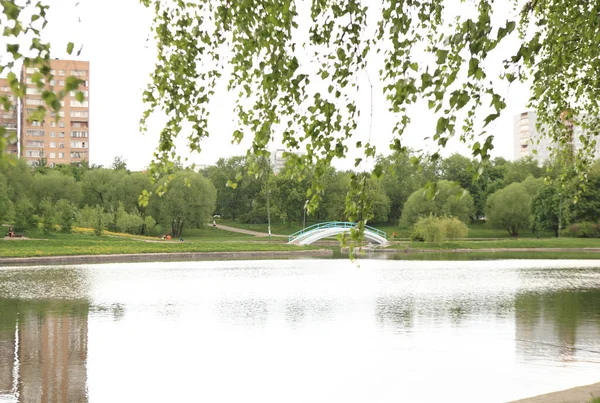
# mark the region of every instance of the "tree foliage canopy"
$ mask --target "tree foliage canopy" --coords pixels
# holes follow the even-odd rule
[[[513,236],[518,236],[521,229],[527,228],[530,224],[530,212],[531,196],[528,192],[527,188],[521,183],[513,183],[505,187],[492,194],[488,199],[487,204],[486,217],[489,224],[494,227],[505,229]]]
[[[406,1],[382,0],[380,4],[358,0],[316,0],[309,3],[290,0],[139,0],[155,14],[152,28],[157,46],[157,64],[143,97],[148,107],[142,118],[142,129],[154,111],[166,113],[168,120],[162,131],[156,155],[158,162],[173,161],[175,138],[185,134],[190,150],[201,150],[201,140],[208,136],[208,106],[220,80],[237,97],[234,142],[252,135],[251,155],[268,158],[267,144],[279,133],[287,149],[305,151],[304,156],[290,155],[290,165],[300,177],[305,167],[314,166],[309,208],[314,209],[322,197],[322,178],[334,158],[344,157],[351,145],[361,149],[365,157],[375,157],[376,150],[370,136],[365,142],[352,141],[361,115],[357,103],[359,76],[367,74],[370,83],[376,69],[396,125],[388,137],[391,150],[403,150],[403,137],[410,121],[409,107],[424,100],[436,114],[435,132],[425,134],[443,148],[451,137],[457,136],[471,147],[472,155],[485,164],[495,141],[487,126],[506,109],[502,82],[527,81],[531,83],[529,106],[537,110],[541,130],[553,138],[561,149],[567,149],[573,135],[572,123],[584,129],[582,153],[592,148],[598,130],[600,53],[598,27],[600,4],[595,0],[513,0],[514,10],[507,19],[499,14],[492,0],[461,2],[460,16],[452,17],[456,2],[445,0]],[[3,34],[10,57],[0,63],[0,70],[8,73],[9,84],[15,96],[24,96],[25,87],[14,70],[18,61],[41,67],[33,81],[42,90],[45,107],[57,112],[64,94],[78,87],[77,77],[67,77],[65,90],[49,91],[45,83],[50,81],[50,45],[42,40],[48,6],[34,0],[20,2],[2,1],[2,16],[6,22]],[[347,197],[347,216],[366,218],[368,177],[357,174],[350,179],[351,197]],[[508,57],[493,67],[499,46],[512,47]],[[587,159],[581,153],[574,166],[582,176]],[[377,52],[384,57],[378,66],[371,56]],[[372,174],[379,177],[383,167],[376,165]],[[69,42],[67,52],[72,55],[76,46]],[[0,103],[7,109],[10,100],[2,97]],[[255,159],[249,169],[260,171]],[[0,127],[0,138],[5,139],[6,131]],[[25,37],[29,47],[19,43]],[[0,153],[6,142],[0,141]]]
[[[473,200],[469,193],[456,184],[443,180],[436,183],[433,195],[427,195],[428,189],[422,188],[416,191],[410,196],[405,204],[400,222],[403,226],[409,226],[417,222],[420,217],[432,215],[437,216],[442,216],[455,217],[464,222],[469,222],[474,213],[474,205]]]

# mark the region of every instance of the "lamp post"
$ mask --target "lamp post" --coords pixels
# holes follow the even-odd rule
[[[307,206],[309,202],[309,200],[307,199],[304,204],[303,213],[304,211],[303,228],[303,230],[306,226],[306,222]]]

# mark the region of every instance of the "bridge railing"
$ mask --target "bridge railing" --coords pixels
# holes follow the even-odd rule
[[[290,243],[291,242],[303,236],[304,235],[317,230],[332,228],[352,228],[356,227],[356,223],[352,222],[340,222],[336,221],[334,222],[330,222],[318,223],[305,228],[290,235],[288,239]],[[387,234],[383,231],[377,229],[373,227],[365,225],[365,231],[369,231],[374,233],[386,239],[387,239]]]

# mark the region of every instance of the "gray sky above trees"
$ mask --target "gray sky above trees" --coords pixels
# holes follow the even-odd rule
[[[156,53],[150,31],[152,14],[135,0],[67,0],[52,3],[46,39],[52,43],[53,57],[68,58],[65,49],[69,41],[75,42],[75,50],[83,45],[82,54],[77,58],[91,61],[91,89],[90,93],[91,123],[91,162],[109,166],[115,156],[123,155],[131,169],[143,169],[149,163],[158,140],[158,135],[163,123],[160,117],[152,118],[147,135],[139,134],[139,120],[144,108],[141,96],[153,67]],[[190,161],[201,164],[211,164],[221,157],[244,154],[250,145],[250,138],[245,138],[241,145],[231,145],[234,98],[222,84],[211,104],[210,138],[203,142],[203,151],[200,155],[187,152],[183,138],[177,145],[181,155],[190,157]],[[506,95],[507,107],[501,118],[490,125],[490,132],[495,135],[495,148],[491,155],[512,158],[513,142],[513,116],[524,111],[529,94],[527,86],[515,81],[510,88],[503,82],[500,93]],[[388,154],[394,118],[389,112],[378,78],[377,58],[368,70],[373,86],[373,111],[371,136],[377,146],[378,153]],[[413,148],[435,150],[431,142],[423,139],[434,134],[436,119],[425,103],[412,107],[412,123],[404,138],[405,144]],[[370,91],[366,74],[363,74],[360,91],[356,94],[362,112],[356,140],[367,139],[370,123]],[[516,39],[512,48],[508,42],[496,51],[494,62],[488,65],[488,77],[497,76],[503,59],[516,48]],[[447,156],[455,151],[469,156],[467,148],[456,139],[450,142],[442,154]],[[337,168],[351,169],[358,154],[351,149],[346,159],[335,163]],[[498,15],[514,15],[509,2],[500,2],[508,4],[493,6],[500,8]],[[455,6],[448,9],[449,16],[465,12],[464,6],[457,0]],[[270,149],[276,149],[280,144],[276,142]]]

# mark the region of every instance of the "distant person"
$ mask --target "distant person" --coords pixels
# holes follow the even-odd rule
[[[8,232],[8,236],[11,237],[15,237],[15,235],[13,226],[12,224],[9,228]]]
[[[167,235],[166,238],[167,241],[170,241],[172,239],[171,235]]]
[[[213,220],[213,227],[216,227],[216,222],[217,221]]]
[[[184,242],[184,239],[182,238],[178,239],[181,241],[179,242]]]
[[[394,231],[392,235],[393,239],[396,239],[397,237],[397,232]]]

